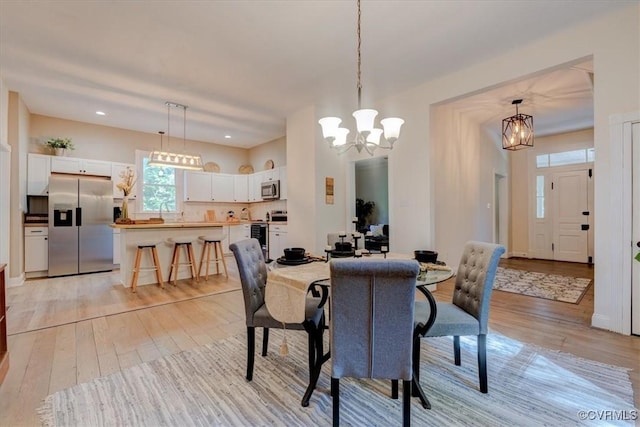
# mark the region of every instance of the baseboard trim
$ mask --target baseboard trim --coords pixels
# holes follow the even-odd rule
[[[23,272],[20,276],[16,277],[10,277],[7,282],[7,287],[16,287],[24,285],[25,280],[25,276]]]
[[[509,253],[509,257],[526,258],[530,258],[527,252],[517,252],[513,251]]]
[[[592,316],[592,321],[591,325],[592,327],[611,331],[611,325],[610,318],[607,316],[600,314],[594,313]]]

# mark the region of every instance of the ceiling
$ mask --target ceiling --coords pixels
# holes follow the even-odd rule
[[[284,136],[286,116],[304,107],[316,104],[320,115],[353,110],[356,106],[356,2],[352,1],[152,1],[41,1],[0,0],[0,74],[8,89],[19,93],[32,113],[152,133],[167,129],[166,100],[187,105],[187,139],[247,148]],[[383,1],[362,1],[362,65],[363,105],[372,105],[378,99],[501,54],[562,29],[628,4],[624,1],[597,0],[587,1],[544,0],[530,1]],[[565,130],[558,119],[585,127],[594,121],[589,73],[592,65],[588,62],[550,74],[532,77],[456,101],[456,107],[491,128],[513,112],[511,99],[525,98],[521,112],[534,115],[538,136],[550,117],[550,128]],[[96,116],[98,110],[106,112],[106,116]]]

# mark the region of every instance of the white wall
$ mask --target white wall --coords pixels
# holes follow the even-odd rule
[[[456,136],[454,147],[441,147],[449,143],[437,133],[430,114],[431,108],[448,100],[518,79],[587,57],[593,57],[595,76],[594,101],[594,144],[596,154],[595,225],[595,303],[594,326],[621,332],[623,327],[614,317],[622,302],[611,298],[612,288],[626,285],[611,282],[611,265],[617,265],[610,247],[626,244],[610,233],[611,219],[616,217],[622,207],[617,198],[610,196],[620,190],[611,183],[612,169],[623,166],[611,163],[612,155],[622,148],[610,144],[608,120],[612,114],[640,110],[640,4],[634,3],[628,7],[592,21],[549,36],[525,46],[519,46],[513,51],[421,85],[376,103],[375,107],[382,111],[381,116],[396,115],[406,120],[401,137],[389,155],[391,245],[401,252],[431,244],[443,251],[449,262],[455,262],[464,239],[484,236],[482,230],[486,221],[482,214],[478,224],[459,224],[463,230],[456,230],[452,224],[441,224],[433,217],[446,218],[450,215],[460,221],[465,221],[456,211],[464,201],[455,204],[442,200],[441,196],[461,198],[458,194],[444,191],[447,187],[447,178],[458,179],[455,173],[445,170],[438,162],[456,162],[458,167],[472,164],[473,154],[465,152],[464,140],[469,135],[482,145],[484,139],[467,128],[456,128],[452,117],[448,128],[445,123],[437,124],[449,135]],[[291,116],[308,123],[297,123],[298,130],[305,131],[307,140],[319,140],[316,118],[308,113],[307,117]],[[451,188],[455,190],[474,184],[464,181],[489,174],[493,188],[493,172],[481,171],[479,162]],[[318,216],[309,215],[309,228],[317,225],[325,206],[317,205],[308,209]],[[307,178],[309,174],[297,169],[289,172],[289,179],[294,182]],[[477,204],[486,199],[483,194],[477,195],[465,189],[464,194],[473,198],[469,203]],[[321,179],[325,166],[316,160],[316,180]],[[310,154],[299,152],[300,157],[288,156],[288,164]],[[451,160],[447,156],[461,156],[460,160]],[[288,140],[287,151],[295,142]],[[441,198],[431,194],[433,188]],[[305,135],[298,134],[297,139],[304,139]],[[466,221],[477,222],[474,216]]]
[[[481,130],[479,126],[446,105],[435,107],[432,116],[434,125],[432,134],[437,142],[433,144],[430,163],[434,202],[435,244],[432,249],[439,251],[439,259],[456,266],[462,252],[463,245],[469,240],[493,242],[494,228],[494,176],[496,172],[507,176],[508,163],[505,151],[500,148]]]
[[[31,119],[29,152],[51,153],[42,144],[52,137],[71,138],[76,148],[67,155],[74,157],[129,163],[134,163],[136,149],[148,151],[160,148],[160,139],[159,134],[139,132],[33,114]],[[240,166],[249,162],[249,150],[202,142],[186,140],[186,151],[201,154],[204,162],[216,162],[220,167],[220,173],[237,173]],[[165,134],[163,146],[176,151],[182,151],[182,142],[180,138],[172,139],[168,146]]]
[[[275,167],[286,166],[286,137],[282,137],[280,138],[266,142],[248,150],[248,164],[252,165],[255,172],[263,171],[265,168],[265,163],[268,160],[272,160]]]
[[[9,251],[10,245],[9,241],[10,229],[9,221],[10,203],[11,150],[11,148],[8,144],[7,134],[8,134],[7,124],[8,120],[8,90],[0,75],[0,264],[9,264]]]

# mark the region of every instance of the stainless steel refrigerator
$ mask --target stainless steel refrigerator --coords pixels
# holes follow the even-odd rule
[[[113,270],[113,234],[109,224],[113,222],[113,193],[111,180],[100,179],[66,177],[52,175],[49,180],[48,246],[49,260],[48,277]]]

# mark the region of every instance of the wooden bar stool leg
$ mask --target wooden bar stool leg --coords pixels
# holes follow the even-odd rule
[[[169,275],[169,282],[171,282],[171,276],[175,269],[175,273],[173,281],[175,287],[176,283],[178,272],[179,252],[179,245],[175,243],[174,247],[171,267]]]
[[[198,277],[201,277],[202,269],[203,264],[205,260],[205,253],[207,245],[207,241],[203,242],[203,243],[200,260],[198,269],[197,274]]]
[[[219,254],[219,242],[214,242],[213,244],[214,248],[215,264],[216,270],[216,274],[220,274],[220,270],[219,265],[220,261]]]
[[[221,242],[217,242],[220,247],[220,252],[223,265],[225,274],[225,275],[228,279],[228,272],[226,262],[223,251]]]
[[[210,266],[211,252],[211,247],[212,243],[208,241],[207,242],[207,248],[206,267],[206,273],[205,280],[208,280],[209,270]]]
[[[156,271],[156,277],[160,286],[160,287],[164,289],[164,283],[162,275],[161,268],[157,251],[157,248],[155,246],[151,247],[151,248],[153,260]]]
[[[191,274],[191,278],[196,280],[194,281],[198,282],[199,281],[197,275],[196,277],[195,264],[195,257],[193,249],[193,245],[189,242],[186,246],[188,258]]]
[[[134,293],[136,293],[137,289],[137,281],[139,272],[141,255],[141,248],[137,248],[132,279],[131,286],[133,294]]]

